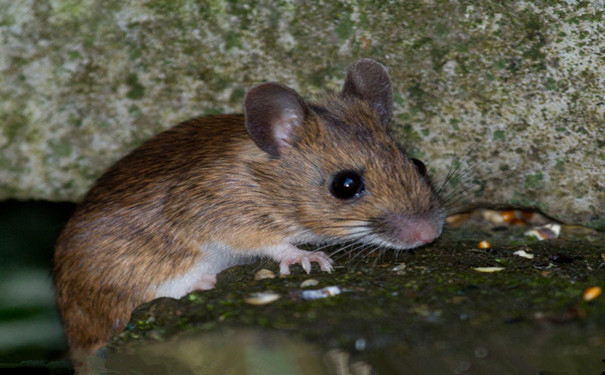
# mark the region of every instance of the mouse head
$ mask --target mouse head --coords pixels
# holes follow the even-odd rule
[[[390,79],[385,68],[374,60],[362,59],[350,67],[342,91],[317,104],[308,104],[292,89],[276,83],[267,83],[254,86],[247,94],[244,102],[246,127],[251,138],[257,146],[269,155],[270,162],[265,170],[258,174],[258,182],[276,201],[276,207],[306,233],[323,240],[351,240],[399,249],[413,248],[433,241],[441,232],[444,215],[444,210],[421,161],[408,158],[386,131],[386,126],[392,115],[393,99]]]

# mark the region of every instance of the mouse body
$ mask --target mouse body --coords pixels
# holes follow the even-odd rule
[[[393,104],[391,83],[384,65],[363,58],[349,68],[342,91],[316,103],[307,103],[294,90],[277,83],[264,83],[253,87],[245,94],[243,115],[216,115],[190,119],[157,135],[117,162],[102,175],[80,204],[58,239],[54,259],[54,274],[58,304],[76,370],[84,373],[86,359],[125,327],[134,307],[158,297],[181,297],[192,291],[213,288],[220,270],[262,257],[278,261],[281,274],[289,274],[289,265],[300,264],[307,273],[316,262],[322,271],[332,271],[332,260],[322,252],[308,252],[295,247],[301,244],[337,243],[353,241],[397,249],[408,249],[431,242],[440,235],[445,213],[442,202],[432,185],[423,162],[408,158],[386,131]]]

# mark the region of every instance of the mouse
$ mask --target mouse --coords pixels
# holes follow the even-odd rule
[[[299,245],[354,242],[397,250],[411,249],[434,241],[442,233],[445,211],[443,202],[431,181],[424,162],[407,156],[386,128],[393,114],[393,89],[386,67],[373,59],[359,59],[348,68],[342,89],[317,101],[306,101],[292,88],[276,82],[260,83],[247,90],[243,102],[243,114],[211,115],[190,119],[158,134],[119,160],[102,175],[81,201],[57,240],[53,261],[57,303],[76,372],[85,374],[87,360],[125,327],[136,306],[160,297],[180,298],[195,290],[208,290],[215,286],[217,274],[227,268],[261,258],[277,261],[281,274],[288,275],[292,265],[300,265],[308,274],[314,264],[323,272],[331,272],[335,263],[325,252],[301,250]]]

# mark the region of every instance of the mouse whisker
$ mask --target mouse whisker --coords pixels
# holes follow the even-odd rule
[[[353,242],[352,242],[344,245],[330,254],[331,257],[337,254],[341,253],[345,253],[351,248],[359,245],[359,243]]]
[[[456,213],[459,209],[464,209],[465,206],[468,207],[470,202],[466,194],[471,191],[476,187],[473,186],[466,186],[468,187],[461,188],[453,193],[446,197],[443,202],[443,206],[445,207],[448,214]]]
[[[469,166],[460,172],[457,168],[453,174],[452,174],[447,177],[439,191],[441,203],[446,209],[447,213],[450,214],[454,211],[462,210],[472,204],[472,198],[469,193],[481,187],[472,180],[475,173]]]
[[[312,252],[318,252],[331,247],[334,247],[336,244],[332,242],[326,242],[328,243],[324,243],[316,245],[318,247],[314,247],[314,249],[310,251]]]
[[[363,228],[366,226],[359,224],[349,224],[347,225],[336,225],[322,226],[322,228],[336,229],[349,228]]]
[[[468,157],[470,152],[473,149],[469,148],[466,152],[461,158],[457,157],[453,158],[449,166],[448,171],[444,179],[444,180],[440,186],[436,191],[439,195],[446,187],[448,181],[455,175],[456,175]]]
[[[355,254],[351,259],[351,261],[355,261],[357,259],[355,266],[358,266],[367,259],[380,249],[380,247],[373,246],[367,245],[365,245],[356,250]],[[375,260],[374,264],[376,262],[376,258]],[[368,251],[368,249],[372,249]]]
[[[464,194],[474,189],[476,187],[467,185],[466,186],[462,186],[458,187],[447,194],[443,199],[444,204],[446,204],[458,198],[464,198]]]
[[[357,251],[367,245],[357,242],[353,242],[346,246],[345,246],[332,254],[330,255],[334,255],[340,252],[339,256],[335,258],[335,260],[339,260],[348,255],[349,256],[354,253],[360,253]]]

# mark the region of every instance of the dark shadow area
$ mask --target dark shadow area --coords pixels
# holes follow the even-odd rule
[[[4,259],[0,264],[0,269],[25,266],[50,268],[54,243],[62,228],[69,218],[75,208],[75,203],[57,203],[41,201],[22,201],[9,200],[0,203],[0,243],[0,253]]]
[[[58,203],[39,201],[11,201],[0,202],[0,300],[0,372],[7,373],[65,374],[72,373],[69,363],[64,360],[67,347],[62,332],[59,317],[54,300],[54,292],[52,284],[52,260],[54,244],[62,229],[75,208],[74,203]]]

